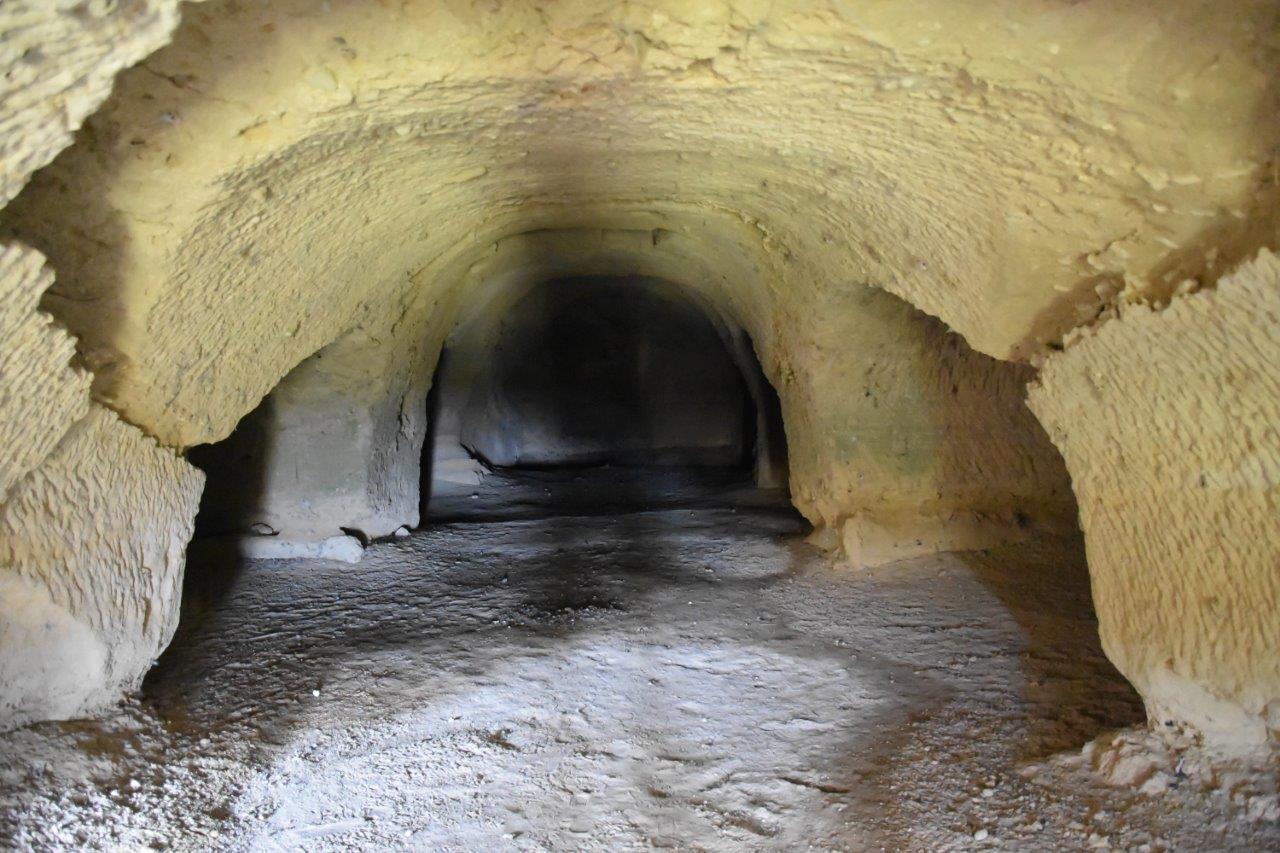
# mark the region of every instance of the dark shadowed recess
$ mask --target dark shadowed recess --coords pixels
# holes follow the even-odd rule
[[[433,434],[424,453],[424,517],[434,521],[538,515],[547,512],[597,513],[680,505],[723,505],[762,499],[754,487],[764,485],[770,503],[781,499],[785,467],[780,410],[744,333],[714,320],[670,282],[636,277],[587,277],[546,281],[523,294],[499,320],[462,328],[445,346],[429,403]],[[471,478],[503,480],[501,491]]]

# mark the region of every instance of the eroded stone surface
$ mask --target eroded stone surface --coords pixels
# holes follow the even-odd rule
[[[664,230],[725,240],[727,219],[748,226],[734,251],[768,256],[772,282],[754,337],[814,319],[831,292],[870,281],[939,316],[983,353],[1026,354],[1089,316],[1126,275],[1143,279],[1156,295],[1275,233],[1264,185],[1280,120],[1272,90],[1274,4],[1239,3],[1228,17],[1204,0],[1166,5],[1158,15],[1130,5],[990,2],[978,12],[941,3],[816,6],[664,3],[618,10],[613,4],[566,1],[544,15],[531,5],[345,4],[325,8],[297,0],[261,5],[221,3],[191,8],[172,45],[121,77],[114,96],[77,145],[41,176],[6,219],[53,258],[60,276],[50,303],[86,343],[100,395],[169,444],[188,445],[221,438],[291,367],[339,335],[354,311],[449,257],[481,259],[498,239],[530,230],[616,227],[628,212],[651,216]]]
[[[460,306],[483,295],[495,276],[588,275],[624,259],[630,272],[681,282],[748,333],[785,410],[796,504],[834,540],[894,549],[928,526],[940,542],[979,517],[1016,529],[1022,512],[1052,519],[1067,507],[1062,469],[1019,401],[1029,371],[986,358],[1037,359],[1072,330],[1123,310],[1094,337],[1050,360],[1036,406],[1075,471],[1109,649],[1146,694],[1152,714],[1177,716],[1248,748],[1275,736],[1275,536],[1258,520],[1274,510],[1274,383],[1236,369],[1265,373],[1275,341],[1258,312],[1261,283],[1176,302],[1163,316],[1138,308],[1207,282],[1261,246],[1278,244],[1275,185],[1277,6],[1267,0],[1160,4],[993,0],[976,5],[938,2],[794,4],[660,2],[637,7],[579,0],[554,4],[223,2],[186,6],[174,43],[122,75],[109,102],[3,214],[3,228],[48,255],[58,277],[51,288],[35,254],[17,247],[4,254],[0,397],[0,437],[14,448],[0,472],[6,518],[31,520],[30,587],[12,590],[35,613],[61,605],[59,557],[111,552],[124,579],[140,572],[130,532],[99,536],[96,520],[36,494],[60,481],[106,483],[101,455],[132,431],[96,408],[62,443],[114,432],[78,462],[51,450],[83,410],[85,375],[67,367],[68,339],[33,311],[36,299],[77,335],[97,399],[167,446],[181,449],[225,437],[290,371],[324,349],[359,342],[325,392],[354,388],[366,408],[348,419],[328,405],[296,410],[359,434],[333,474],[369,484],[356,508],[389,530],[403,522],[422,425],[408,415]],[[3,200],[8,200],[106,95],[112,74],[162,43],[176,16],[173,2],[6,4],[0,17]],[[160,538],[185,538],[192,476],[165,450],[138,522]],[[413,335],[428,367],[387,368]],[[158,635],[133,612],[133,644]],[[1077,411],[1093,394],[1107,399],[1107,413]],[[1154,497],[1177,510],[1160,515],[1143,502]]]
[[[4,642],[0,686],[0,726],[35,719],[64,718],[99,709],[136,686],[176,629],[185,550],[203,479],[197,470],[96,404],[68,433],[48,459],[14,489],[0,511],[0,578],[7,594],[0,601],[0,637]]]
[[[119,3],[80,3],[61,0],[12,0],[6,3],[0,22],[0,65],[7,69],[0,81],[0,205],[12,199],[31,175],[69,145],[80,124],[109,95],[115,74],[165,44],[178,20],[178,0],[129,0]]]
[[[88,412],[90,375],[71,366],[75,340],[54,325],[51,316],[36,309],[37,302],[53,277],[39,252],[18,244],[0,247],[0,448],[0,503],[4,500],[9,489],[51,452],[68,428]]]
[[[122,3],[33,2],[13,0],[0,11],[0,63],[6,70],[0,78],[0,204],[7,204],[37,171],[71,143],[74,131],[110,94],[115,74],[164,44],[178,22],[177,0],[132,0]],[[69,366],[73,341],[35,308],[54,278],[41,253],[14,241],[0,245],[0,447],[0,501],[8,489],[47,455],[70,426],[86,413],[88,375]]]
[[[1078,498],[1103,641],[1109,656],[1143,694],[1153,723],[1190,723],[1221,749],[1251,752],[1275,748],[1280,729],[1280,499],[1280,259],[1267,251],[1208,290],[1177,299],[1161,313],[1136,306],[1046,363],[1030,403],[1064,454]]]
[[[198,491],[198,480],[183,480],[161,466],[138,482],[128,465],[151,462],[131,444],[142,436],[104,411],[89,412],[89,374],[71,364],[74,341],[36,306],[54,278],[41,253],[17,241],[0,245],[0,502],[0,588],[0,726],[29,719],[66,718],[117,698],[120,686],[135,683],[171,633],[181,558],[149,568],[127,563],[138,542],[130,538],[140,523],[168,541],[181,540],[189,526],[166,496]],[[164,44],[178,20],[176,0],[132,0],[122,3],[25,2],[14,0],[0,14],[0,200],[8,204],[33,174],[66,147],[82,121],[108,97],[115,73]],[[162,575],[157,586],[137,585],[137,573],[155,570]],[[157,594],[169,612],[149,614],[146,605]],[[129,511],[152,508],[151,518],[129,519]],[[113,452],[142,454],[112,460]],[[95,508],[107,513],[100,519],[88,515]]]
[[[209,475],[201,507],[201,533],[245,532],[260,524],[291,541],[318,543],[348,528],[372,539],[390,534],[401,525],[418,523],[421,450],[427,428],[426,398],[437,359],[444,315],[429,315],[411,302],[359,316],[353,329],[296,367],[223,443],[193,449],[191,459]]]

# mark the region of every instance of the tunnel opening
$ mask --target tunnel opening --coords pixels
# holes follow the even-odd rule
[[[555,277],[511,286],[464,304],[449,335],[415,345],[388,346],[384,338],[357,328],[297,364],[223,441],[191,448],[188,458],[207,478],[195,522],[195,538],[237,550],[245,557],[307,557],[345,555],[352,560],[373,540],[433,523],[569,514],[602,514],[686,506],[752,505],[793,511],[789,499],[786,437],[779,398],[761,367],[747,331],[670,280],[635,275]]]
[[[308,849],[666,847],[1279,849],[1277,589],[1275,391],[1277,288],[1275,3],[1258,0],[1225,17],[1203,0],[1169,4],[845,4],[496,4],[147,1],[127,4],[15,4],[0,10],[4,124],[0,270],[0,678],[0,838],[24,848],[182,846]]]
[[[714,317],[670,282],[639,276],[586,276],[545,280],[525,290],[498,316],[480,316],[460,324],[444,345],[428,399],[428,439],[424,442],[421,487],[423,521],[487,517],[521,508],[525,512],[615,512],[714,500],[737,500],[752,492],[784,503],[786,456],[780,405],[759,365],[746,332]]]

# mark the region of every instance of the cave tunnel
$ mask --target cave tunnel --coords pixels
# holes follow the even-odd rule
[[[588,277],[541,282],[522,291],[501,314],[471,316],[450,335],[440,355],[430,392],[420,494],[424,521],[518,512],[491,505],[501,494],[480,485],[523,483],[525,488],[506,490],[508,500],[521,492],[529,509],[583,512],[619,511],[695,500],[732,499],[751,486],[778,492],[785,481],[785,437],[777,395],[766,380],[744,331],[721,318],[719,325],[673,283],[634,277]]]
[[[0,296],[0,846],[11,849],[1171,849],[1280,849],[1280,438],[1280,364],[1279,7],[1274,0],[1139,2],[564,2],[135,0],[129,3],[0,5]]]

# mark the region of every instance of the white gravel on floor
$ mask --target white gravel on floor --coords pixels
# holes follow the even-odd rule
[[[1184,786],[1154,797],[1106,786],[1077,767],[1046,759],[1141,717],[1140,704],[1099,651],[1078,542],[1055,540],[989,552],[941,555],[867,571],[836,570],[800,539],[798,522],[784,512],[742,507],[456,524],[373,545],[361,563],[256,561],[226,577],[213,566],[192,565],[183,628],[141,694],[108,721],[41,725],[8,734],[0,745],[0,833],[18,849],[443,850],[684,850],[1277,849],[1276,825],[1246,819],[1229,799]]]

